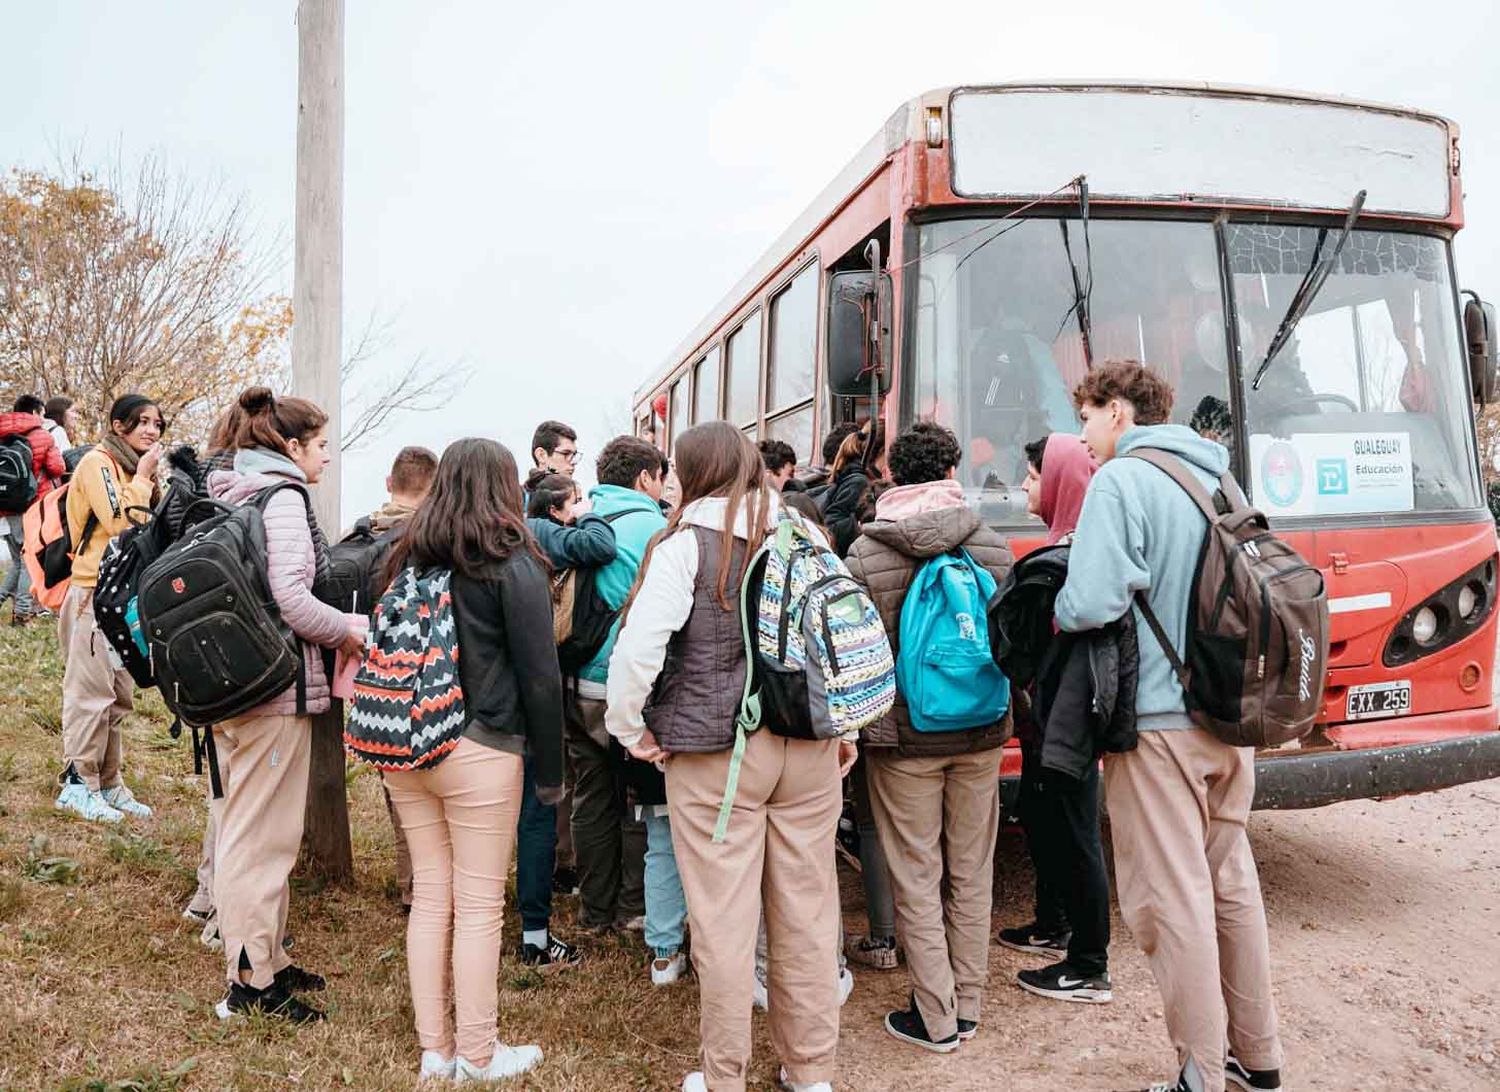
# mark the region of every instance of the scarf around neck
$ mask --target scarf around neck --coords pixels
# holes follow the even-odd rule
[[[99,445],[119,466],[124,477],[128,479],[135,477],[141,454],[136,451],[122,438],[110,431],[103,439]]]

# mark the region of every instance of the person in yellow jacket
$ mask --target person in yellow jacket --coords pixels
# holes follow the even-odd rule
[[[76,466],[66,504],[69,532],[76,547],[69,590],[60,613],[59,634],[65,657],[62,708],[64,765],[56,807],[93,821],[118,822],[126,815],[148,818],[152,810],[135,799],[123,782],[121,722],[132,707],[133,683],[95,622],[93,600],[100,562],[109,539],[130,527],[129,508],[154,504],[164,422],[159,406],[145,395],[129,394],[117,399],[111,408],[108,434]]]

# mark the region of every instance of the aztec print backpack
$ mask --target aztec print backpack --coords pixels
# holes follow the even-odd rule
[[[396,577],[374,610],[370,646],[354,680],[354,696],[344,735],[345,749],[353,756],[382,770],[420,770],[436,766],[456,747],[467,719],[459,672],[459,649],[451,593],[452,572],[442,568],[420,572],[408,565]]]

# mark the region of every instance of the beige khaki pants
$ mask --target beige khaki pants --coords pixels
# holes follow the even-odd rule
[[[59,616],[59,640],[66,651],[62,699],[62,731],[65,766],[70,764],[91,790],[107,789],[121,784],[122,744],[121,723],[132,708],[133,683],[128,671],[116,666],[108,640],[97,630],[93,609],[93,588],[70,587]]]
[[[711,843],[724,790],[731,752],[673,755],[666,763],[666,779],[674,850],[688,907],[694,966],[699,980],[702,1069],[711,1092],[740,1092],[745,1088],[751,1053],[752,989],[759,918],[764,904],[769,948],[769,1031],[774,1048],[793,1083],[834,1080],[839,1018],[838,953],[840,922],[834,839],[842,798],[835,741],[786,740],[761,729],[747,743],[725,842]]]
[[[523,789],[522,756],[489,748],[465,738],[436,766],[423,771],[386,772],[383,776],[408,841],[414,872],[414,897],[407,929],[407,957],[416,1028],[421,1047],[482,1066],[489,1063],[497,1036],[498,974],[506,877],[514,847]]]
[[[1258,875],[1245,828],[1254,793],[1254,751],[1228,746],[1201,729],[1141,732],[1136,751],[1104,756],[1104,778],[1112,833],[1118,897],[1122,916],[1148,959],[1163,999],[1166,1024],[1182,1067],[1191,1059],[1201,1075],[1205,1092],[1223,1092],[1225,1039],[1239,1061],[1251,1069],[1279,1068],[1283,1061],[1272,991],[1268,935]]]
[[[872,809],[885,853],[894,898],[898,936],[905,953],[918,1009],[930,1036],[938,1041],[956,1033],[958,1019],[979,1021],[988,966],[995,849],[999,817],[999,750],[947,757],[901,757],[889,749],[870,748],[864,752]]]
[[[216,827],[214,897],[230,982],[245,980],[256,989],[268,988],[275,974],[291,963],[283,947],[289,903],[289,877],[297,859],[303,832],[309,777],[311,721],[308,716],[270,715],[233,718],[213,727],[213,739],[220,765],[223,798],[212,802]],[[243,972],[240,958],[242,951],[249,965],[248,979]]]

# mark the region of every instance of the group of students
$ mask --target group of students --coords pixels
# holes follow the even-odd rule
[[[463,728],[441,762],[382,775],[410,883],[407,954],[422,1079],[489,1080],[523,1073],[541,1062],[541,1048],[497,1039],[497,979],[505,882],[514,849],[524,962],[549,970],[577,967],[584,955],[550,930],[553,893],[578,889],[584,929],[644,931],[653,986],[671,986],[693,967],[700,991],[700,1062],[683,1089],[743,1090],[750,1068],[752,1007],[765,1007],[784,1088],[831,1089],[849,961],[880,969],[908,965],[911,1003],[885,1015],[884,1028],[902,1042],[947,1054],[979,1034],[985,1011],[1001,747],[1019,726],[1025,755],[1022,808],[1038,878],[1037,920],[998,939],[1056,961],[1018,977],[1024,989],[1061,1000],[1108,1002],[1108,884],[1098,830],[1099,759],[1108,792],[1120,912],[1152,964],[1180,1071],[1161,1091],[1279,1090],[1281,1058],[1259,885],[1245,829],[1253,791],[1253,755],[1195,727],[1165,651],[1133,636],[1132,604],[1141,596],[1172,634],[1186,632],[1192,574],[1206,523],[1189,496],[1144,460],[1117,457],[1146,446],[1175,453],[1210,490],[1228,469],[1226,449],[1168,421],[1173,391],[1157,373],[1132,361],[1094,367],[1075,393],[1083,436],[1054,435],[1027,446],[1029,503],[1057,550],[1016,562],[1005,539],[979,520],[955,477],[962,453],[951,431],[918,422],[887,443],[879,425],[836,429],[821,452],[828,470],[798,476],[796,454],[775,441],[757,446],[723,421],[698,425],[675,437],[671,462],[647,439],[620,435],[601,449],[586,499],[572,479],[580,454],[575,430],[552,420],[537,428],[525,483],[510,451],[489,438],[400,453],[387,484],[392,497],[364,528],[388,542],[381,583],[405,571],[451,573],[444,603],[455,621]],[[1060,667],[1021,672],[982,720],[935,733],[914,722],[910,679],[898,672],[894,705],[856,734],[796,739],[745,721],[753,673],[742,586],[761,545],[789,520],[839,556],[899,650],[909,593],[930,562],[959,556],[1019,605],[1039,564],[1060,564],[1036,648],[1009,649],[1009,663],[1056,663],[1043,645],[1101,641],[1119,658],[1124,729],[1083,731],[1089,684]],[[318,596],[331,548],[297,490],[279,489],[264,505],[268,589],[305,651],[305,684],[213,728],[222,793],[211,797],[200,890],[188,912],[213,923],[229,980],[219,1016],[259,1011],[307,1022],[323,1015],[299,996],[326,984],[286,954],[288,880],[300,844],[308,782],[310,717],[330,707],[324,650],[367,656],[365,626]],[[62,807],[92,820],[151,815],[121,781],[120,721],[131,705],[131,681],[98,633],[91,600],[104,544],[156,497],[164,418],[150,398],[131,394],[111,407],[108,432],[74,469],[66,514],[77,550],[60,624],[65,655]],[[327,416],[312,403],[255,387],[224,412],[209,446],[202,486],[225,504],[245,504],[282,484],[315,485],[328,460]],[[835,861],[847,779],[867,899],[869,933],[844,939]],[[564,669],[560,599],[594,595],[614,624],[586,661]]]
[[[11,413],[0,413],[0,538],[4,538],[10,562],[0,586],[0,605],[12,603],[11,626],[22,627],[36,617],[50,613],[32,601],[29,574],[23,560],[23,515],[27,507],[57,485],[68,472],[69,462],[75,462],[84,452],[74,448],[68,434],[78,432],[79,414],[71,398],[59,395],[45,401],[35,395],[24,394],[15,400]]]

